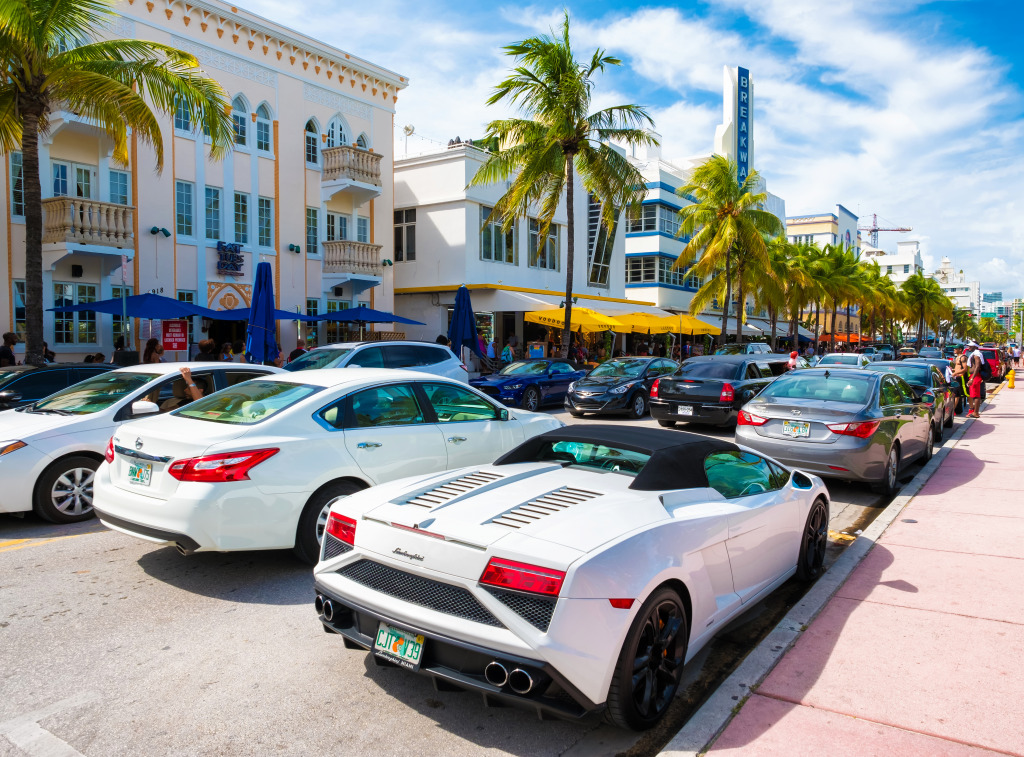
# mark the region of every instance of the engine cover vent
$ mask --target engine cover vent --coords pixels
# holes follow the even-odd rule
[[[430,509],[446,503],[456,498],[499,480],[503,478],[501,475],[489,472],[480,471],[472,474],[467,474],[405,499],[399,503],[419,506]]]
[[[600,497],[602,493],[568,487],[564,487],[552,491],[507,511],[487,522],[507,527],[517,529],[530,524],[548,515],[567,509],[573,505]]]

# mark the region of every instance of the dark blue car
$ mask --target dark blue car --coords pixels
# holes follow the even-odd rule
[[[503,368],[499,373],[471,379],[469,383],[477,389],[507,405],[518,406],[533,412],[546,404],[561,405],[570,384],[586,375],[586,371],[580,370],[567,361],[558,359],[534,359],[513,362]]]

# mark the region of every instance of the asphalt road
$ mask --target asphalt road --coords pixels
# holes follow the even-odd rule
[[[103,528],[96,520],[64,527],[0,514],[0,755],[275,755],[445,755],[480,754],[597,756],[654,753],[713,687],[799,597],[801,589],[788,585],[730,629],[688,668],[687,685],[674,706],[666,729],[645,736],[618,731],[593,716],[581,722],[544,721],[517,709],[486,709],[476,694],[434,691],[429,680],[396,669],[376,667],[367,653],[345,650],[338,636],[324,634],[314,611],[312,572],[285,552],[180,555],[172,548],[161,548]],[[885,503],[862,486],[834,483],[831,518],[832,552],[841,550],[856,529],[865,527]],[[706,432],[727,438],[732,432]]]

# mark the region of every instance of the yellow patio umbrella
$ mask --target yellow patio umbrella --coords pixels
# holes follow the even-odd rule
[[[632,313],[625,315],[617,315],[616,319],[631,326],[634,333],[643,333],[658,334],[671,333],[696,335],[711,334],[721,334],[720,328],[707,323],[693,316],[681,313],[668,316],[658,316],[642,313]]]
[[[571,331],[582,331],[586,333],[610,330],[620,332],[630,331],[630,327],[616,319],[606,316],[588,308],[573,306],[571,314]],[[556,329],[564,329],[565,315],[565,308],[525,312],[524,317],[525,321],[537,323]]]

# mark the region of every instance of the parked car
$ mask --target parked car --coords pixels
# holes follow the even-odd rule
[[[851,368],[864,368],[871,364],[872,360],[868,355],[860,353],[845,352],[843,353],[830,353],[820,356],[819,360],[812,366],[816,368],[822,367],[841,366]]]
[[[901,347],[898,352],[895,359],[901,360],[909,358],[918,357],[916,349],[912,347]]]
[[[557,359],[533,359],[516,361],[502,368],[498,373],[471,379],[470,385],[504,404],[520,407],[534,412],[544,405],[561,404],[565,399],[569,386],[586,375],[586,371],[580,369],[568,361]]]
[[[941,349],[934,347],[922,347],[918,352],[918,357],[925,358],[943,358],[943,353]]]
[[[821,574],[827,535],[829,495],[822,481],[720,439],[648,428],[578,424],[536,436],[490,465],[404,480],[368,490],[336,502],[329,512],[321,562],[315,567],[315,609],[325,630],[342,636],[346,647],[369,651],[374,661],[394,665],[483,695],[486,703],[517,705],[539,713],[574,718],[602,708],[619,727],[642,730],[656,725],[674,700],[685,666],[725,626],[792,576],[809,582]],[[408,704],[398,701],[389,710],[398,719]]]
[[[957,347],[954,345],[948,345],[943,348],[943,356],[950,359],[954,358]]]
[[[909,463],[919,458],[931,460],[935,439],[931,432],[932,407],[917,398],[908,383],[893,374],[854,369],[797,371],[780,378],[745,406],[740,413],[735,437],[737,442],[778,460],[787,466],[830,477],[869,482],[886,495],[897,491],[900,471]]]
[[[679,367],[677,362],[663,358],[641,357],[611,359],[596,367],[587,375],[571,384],[565,398],[564,406],[574,417],[581,417],[590,412],[599,414],[608,413],[627,413],[633,418],[641,418],[646,414],[650,399],[649,394],[651,387],[658,377],[672,373]]]
[[[185,366],[191,369],[194,382],[206,393],[255,377],[282,371],[272,366],[195,362],[139,365],[103,372],[22,408],[0,413],[0,463],[3,468],[5,485],[0,493],[0,512],[24,512],[33,510],[44,519],[57,523],[75,522],[93,517],[94,479],[113,431],[126,421],[175,409],[191,401],[178,368]]]
[[[111,370],[118,367],[112,364],[96,363],[55,363],[38,367],[30,365],[13,366],[0,369],[0,410],[6,410],[30,404],[88,378]]]
[[[874,347],[869,346],[867,347],[861,347],[855,350],[856,353],[866,356],[869,360],[874,361],[883,360],[882,353]]]
[[[891,344],[879,344],[874,346],[882,360],[893,360],[896,356],[896,352]]]
[[[740,344],[728,344],[717,349],[714,354],[719,355],[761,354],[771,354],[771,349],[769,344],[761,342],[751,342]]]
[[[724,426],[734,424],[740,408],[748,401],[788,369],[789,355],[768,354],[764,355],[721,355],[692,357],[685,361],[674,374],[661,377],[655,381],[650,392],[650,415],[663,427],[672,427],[678,422],[694,422]]]
[[[490,462],[532,436],[565,425],[550,415],[509,410],[459,381],[404,371],[366,369],[347,371],[307,371],[263,377],[211,395],[167,416],[132,423],[114,433],[96,477],[96,508],[99,519],[109,527],[150,541],[175,544],[181,553],[292,548],[301,560],[316,562],[330,503],[373,485],[399,478]]]
[[[891,373],[900,377],[911,387],[916,397],[933,407],[932,428],[936,443],[941,441],[943,428],[951,428],[954,423],[956,407],[956,397],[944,376],[944,369],[925,362],[921,357],[914,360],[881,362],[868,366],[868,370]]]
[[[468,382],[468,369],[447,346],[427,342],[409,341],[378,342],[353,342],[332,344],[313,349],[285,366],[287,371],[298,371],[314,369],[359,367],[403,369],[460,380],[464,383]]]

